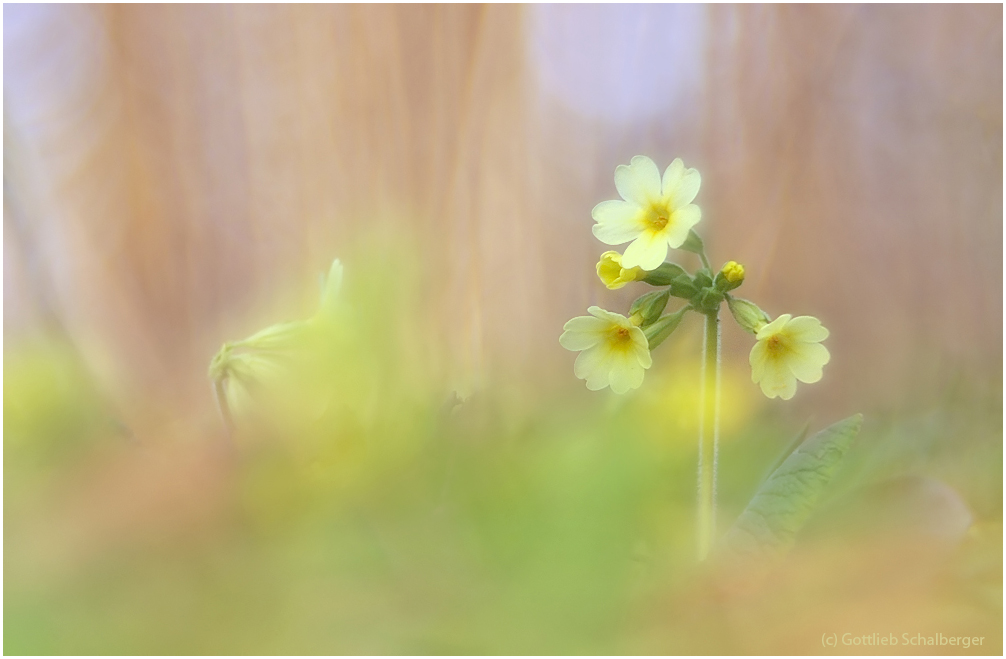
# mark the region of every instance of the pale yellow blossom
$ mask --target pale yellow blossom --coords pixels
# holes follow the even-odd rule
[[[645,371],[652,363],[647,340],[642,330],[631,321],[623,316],[593,306],[587,309],[591,316],[573,318],[565,324],[559,343],[565,348],[572,351],[581,351],[574,364],[574,373],[578,378],[586,380],[587,389],[599,390],[609,386],[615,393],[622,394],[641,385]]]
[[[628,165],[619,165],[615,172],[615,185],[622,199],[601,202],[592,210],[592,216],[597,223],[593,227],[593,233],[601,241],[610,245],[618,245],[632,241],[622,256],[621,268],[641,267],[645,270],[655,270],[665,259],[669,248],[678,248],[684,243],[692,227],[700,221],[701,212],[698,206],[691,203],[699,190],[701,179],[698,170],[685,168],[681,159],[675,159],[661,176],[657,167],[652,160],[644,156],[635,156]]]
[[[821,380],[823,367],[830,359],[829,351],[819,343],[830,335],[817,318],[806,316],[793,317],[787,313],[758,329],[756,336],[757,342],[750,352],[750,363],[752,367],[752,380],[761,386],[763,393],[770,398],[778,396],[785,400],[792,398],[796,390],[796,382],[813,383]]]

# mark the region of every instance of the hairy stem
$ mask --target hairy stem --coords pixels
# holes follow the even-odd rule
[[[714,541],[716,522],[716,480],[720,403],[719,387],[720,373],[720,324],[717,311],[706,315],[705,324],[701,390],[698,476],[697,533],[698,560],[703,560],[708,556]]]
[[[716,275],[712,270],[710,263],[703,249],[699,254],[700,260],[703,266],[713,274]]]

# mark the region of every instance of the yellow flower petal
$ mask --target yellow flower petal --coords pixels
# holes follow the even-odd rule
[[[768,323],[760,329],[756,335],[757,340],[761,340],[769,337],[780,331],[789,321],[793,317],[789,314],[783,314],[774,320]]]
[[[612,391],[618,394],[623,394],[632,389],[638,388],[642,383],[644,376],[644,368],[638,364],[633,355],[626,355],[613,360],[615,362],[610,371],[609,378]]]
[[[662,179],[662,193],[666,198],[672,191],[676,190],[685,172],[685,168],[681,158],[675,158],[665,170]]]
[[[625,201],[617,200],[610,200],[599,203],[592,211],[592,216],[597,223],[592,227],[592,231],[597,238],[606,244],[617,245],[631,241],[645,229],[645,224],[641,221],[642,207]]]
[[[613,324],[617,324],[621,321],[626,321],[625,317],[613,312],[611,312],[596,306],[590,306],[587,310],[592,316],[606,320]]]
[[[624,200],[643,206],[649,205],[653,201],[659,200],[661,196],[661,182],[659,170],[651,159],[645,156],[634,156],[628,166],[620,165],[616,168],[614,177],[616,188]]]
[[[610,351],[606,344],[599,344],[582,351],[577,357],[574,364],[574,373],[578,378],[585,379],[589,379],[598,375],[602,372],[607,373],[606,363],[610,357]]]
[[[668,245],[673,248],[678,248],[685,242],[690,230],[701,220],[701,211],[699,207],[693,204],[689,204],[673,212],[671,219],[665,231]]]
[[[770,398],[779,397],[784,400],[790,400],[795,394],[797,385],[794,377],[783,366],[776,364],[770,364],[767,369],[765,378],[761,381],[760,385],[764,394]]]
[[[765,369],[765,365],[768,360],[766,344],[759,340],[752,348],[749,357],[749,361],[752,368],[752,381],[757,384],[764,378]]]
[[[651,368],[652,362],[652,358],[645,335],[642,331],[637,328],[633,334],[634,349],[636,354],[636,358],[639,364],[645,369]]]
[[[676,210],[690,204],[696,196],[701,185],[701,176],[697,170],[693,168],[685,169],[681,158],[674,160],[664,173],[662,184],[662,195],[669,203],[671,210]]]
[[[560,345],[568,350],[575,351],[584,350],[600,343],[604,338],[604,334],[609,326],[605,321],[591,317],[580,317],[569,320],[564,327],[564,331],[560,338]]]
[[[797,380],[807,383],[813,383],[819,381],[823,375],[823,367],[830,359],[830,355],[827,349],[818,343],[800,343],[792,347],[793,355],[787,362],[788,367]]]
[[[645,231],[638,236],[626,249],[622,257],[622,266],[629,268],[638,266],[646,270],[654,270],[667,258],[668,244],[664,232]]]
[[[787,331],[794,339],[804,342],[819,342],[825,340],[829,335],[829,331],[823,327],[817,318],[810,316],[801,316],[793,318],[787,324]]]

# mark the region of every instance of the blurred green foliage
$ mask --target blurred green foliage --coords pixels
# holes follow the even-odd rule
[[[41,467],[78,457],[87,448],[102,424],[109,424],[110,418],[104,413],[102,403],[86,371],[71,346],[59,341],[36,339],[18,344],[17,350],[6,350],[4,354],[4,411],[5,459],[13,459],[19,465]]]
[[[867,424],[820,512],[789,557],[747,595],[728,575],[694,563],[693,511],[695,495],[694,391],[656,378],[634,399],[614,399],[575,389],[487,387],[463,401],[432,377],[418,332],[386,321],[388,309],[418,305],[407,288],[374,275],[346,292],[346,313],[332,341],[319,345],[299,388],[284,380],[286,396],[306,405],[265,407],[273,417],[240,427],[229,441],[214,422],[190,437],[135,438],[120,428],[70,347],[56,340],[4,349],[5,652],[13,654],[470,653],[555,654],[814,651],[821,632],[856,612],[874,625],[896,626],[916,618],[944,633],[986,634],[1001,628],[1001,403],[960,395],[932,416],[891,418]],[[719,458],[720,530],[726,529],[791,446],[800,424],[739,403],[727,419]],[[725,368],[725,394],[729,400],[731,377]]]

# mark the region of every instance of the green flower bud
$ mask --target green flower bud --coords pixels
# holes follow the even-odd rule
[[[669,286],[675,278],[683,275],[687,278],[687,274],[684,269],[676,264],[668,262],[663,262],[657,269],[647,272],[643,280],[644,282],[654,286]]]
[[[647,327],[642,330],[648,341],[649,349],[652,351],[658,346],[675,330],[690,307],[686,306],[676,312],[669,314],[663,316]]]
[[[770,321],[769,316],[756,305],[754,303],[744,299],[728,296],[727,299],[729,308],[735,320],[741,328],[753,334],[755,334]]]
[[[628,315],[633,316],[638,313],[641,317],[641,321],[640,326],[644,328],[656,321],[664,310],[668,302],[671,291],[666,289],[662,291],[654,291],[643,295],[636,299],[631,306]]]

